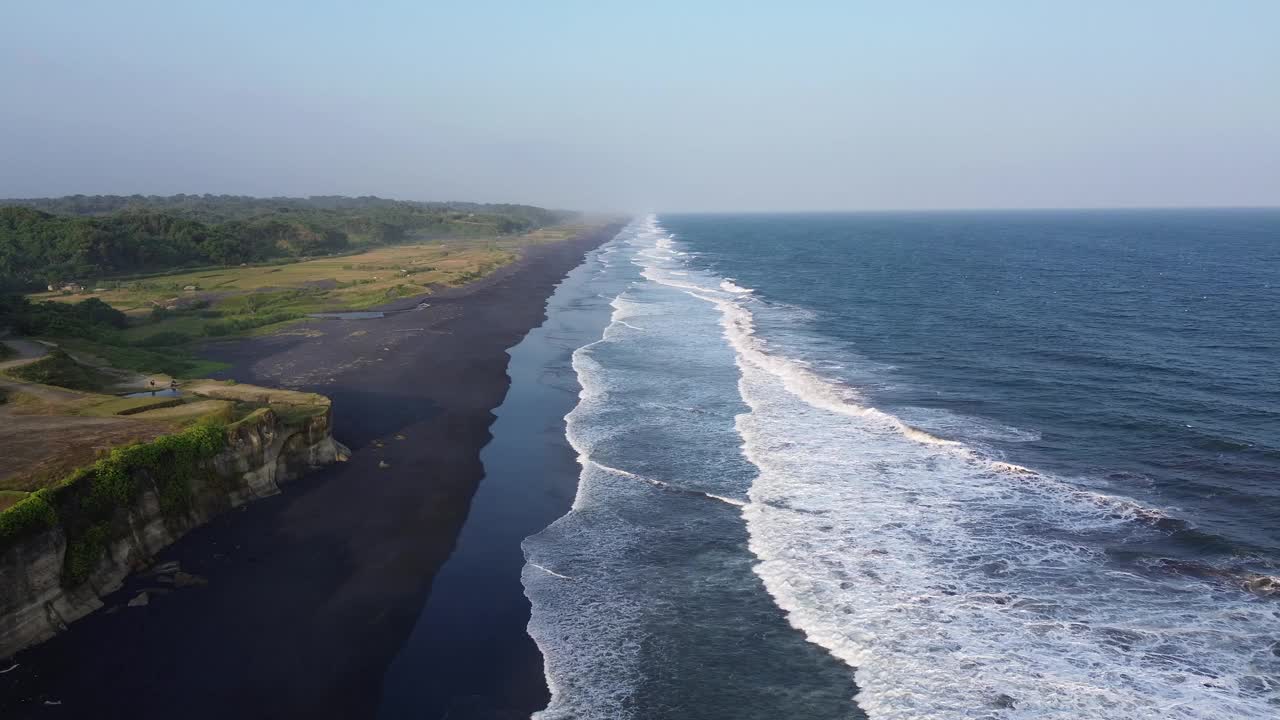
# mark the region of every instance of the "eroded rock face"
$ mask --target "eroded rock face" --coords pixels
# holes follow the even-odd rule
[[[64,629],[67,625],[103,606],[100,597],[119,588],[129,574],[144,567],[157,552],[221,513],[256,499],[280,493],[280,486],[310,471],[346,457],[350,451],[332,438],[330,411],[304,419],[299,424],[287,425],[269,409],[251,421],[238,424],[228,430],[227,446],[204,467],[194,468],[189,482],[191,493],[189,513],[177,518],[162,513],[157,493],[146,478],[142,478],[144,489],[130,506],[119,508],[112,523],[113,533],[104,556],[81,583],[67,588],[63,584],[67,539],[63,528],[58,525],[19,541],[0,553],[0,658],[7,657]]]

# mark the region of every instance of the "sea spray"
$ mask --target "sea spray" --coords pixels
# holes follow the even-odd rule
[[[859,718],[847,670],[789,626],[754,574],[741,514],[755,470],[741,458],[733,417],[745,409],[737,395],[733,353],[718,335],[718,316],[700,303],[642,278],[640,253],[675,256],[653,241],[661,236],[640,222],[605,249],[616,264],[600,281],[614,283],[613,316],[601,339],[574,352],[573,365],[580,382],[579,404],[566,419],[566,436],[580,459],[579,489],[570,513],[524,543],[528,563],[522,576],[533,610],[529,630],[543,652],[552,701],[539,718],[772,718],[784,716]]]
[[[760,469],[745,513],[760,576],[794,625],[857,671],[859,705],[873,718],[1040,717],[1207,718],[1272,716],[1275,664],[1265,649],[1276,611],[1228,585],[1176,576],[1145,576],[1111,565],[1104,549],[1159,534],[1150,520],[1168,513],[988,456],[960,442],[937,437],[863,403],[857,390],[814,372],[808,364],[775,352],[755,333],[753,312],[769,312],[768,306],[711,275],[672,275],[659,256],[647,252],[644,276],[710,303],[721,312],[724,335],[736,351],[742,397],[751,410],[737,418],[745,456]]]

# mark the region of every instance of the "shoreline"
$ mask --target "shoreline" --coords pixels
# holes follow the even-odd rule
[[[379,720],[416,720],[420,718],[526,718],[547,706],[551,699],[542,651],[530,635],[531,609],[523,579],[526,568],[523,540],[542,531],[569,512],[577,492],[581,468],[566,435],[566,417],[578,403],[581,384],[571,361],[577,348],[601,339],[613,307],[600,300],[592,281],[600,266],[589,259],[569,273],[547,301],[546,319],[509,350],[511,386],[492,426],[493,439],[480,454],[486,474],[473,500],[454,553],[440,570],[419,621],[385,676]]]
[[[383,673],[415,625],[438,569],[450,555],[483,472],[479,456],[509,384],[507,351],[545,320],[545,303],[557,284],[592,249],[612,238],[618,228],[611,226],[564,241],[527,246],[518,260],[471,284],[429,296],[430,307],[373,320],[315,320],[274,335],[216,344],[208,354],[233,364],[223,375],[247,382],[320,392],[334,400],[335,435],[352,449],[351,461],[297,481],[284,492],[213,521],[157,556],[157,561],[176,561],[209,580],[209,586],[175,591],[147,607],[98,612],[46,643],[17,656],[18,668],[0,677],[0,711],[7,717],[76,717],[89,710],[110,716],[183,717],[370,717],[377,711]],[[144,579],[131,578],[107,605],[118,608]],[[423,297],[390,303],[383,309],[413,308]]]

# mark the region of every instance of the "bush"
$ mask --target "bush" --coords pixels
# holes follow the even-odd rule
[[[204,329],[206,335],[212,337],[220,337],[291,320],[298,319],[305,316],[301,313],[293,312],[278,312],[264,315],[246,316],[232,318],[207,324]]]
[[[13,369],[10,374],[18,378],[32,382],[78,390],[92,391],[102,387],[107,379],[97,370],[80,365],[63,350],[55,348],[45,357],[33,363]]]
[[[58,518],[53,506],[49,503],[47,490],[39,490],[25,497],[6,510],[0,513],[0,548],[4,548],[13,542],[27,536],[52,527],[57,523]]]
[[[186,344],[192,341],[194,338],[188,334],[176,331],[163,331],[151,335],[137,341],[136,344],[143,347],[166,347]]]
[[[74,512],[77,516],[60,518],[67,534],[68,550],[64,560],[63,584],[70,587],[83,582],[102,558],[112,538],[111,522],[117,508],[131,504],[143,489],[143,480],[148,479],[155,485],[163,515],[170,519],[181,518],[190,508],[191,478],[201,473],[213,476],[212,469],[202,466],[226,445],[226,426],[217,422],[204,422],[172,435],[161,436],[151,442],[115,448],[90,468],[74,474],[64,482],[63,486],[86,485],[88,490],[79,503],[64,503],[63,512]]]
[[[42,489],[25,497],[0,514],[0,552],[26,537],[59,524],[66,535],[67,545],[62,574],[63,585],[73,587],[84,582],[103,557],[118,531],[113,525],[117,511],[135,501],[148,479],[155,485],[164,517],[177,520],[190,510],[191,479],[204,474],[211,480],[216,476],[208,461],[226,445],[227,426],[221,422],[203,422],[172,435],[162,436],[149,443],[116,448],[90,467],[77,470],[55,487]]]
[[[22,334],[34,336],[55,336],[89,338],[99,338],[108,336],[128,325],[128,317],[97,298],[90,298],[75,304],[71,304],[48,301],[34,304],[19,296],[5,298],[0,307],[0,315],[8,315],[11,323]]]
[[[173,347],[154,349],[149,349],[134,345],[128,346],[105,344],[69,344],[74,351],[78,349],[101,357],[113,367],[129,369],[145,373],[161,373],[177,377],[184,377],[199,365],[186,350]]]

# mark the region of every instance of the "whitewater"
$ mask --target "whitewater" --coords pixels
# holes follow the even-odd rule
[[[779,687],[810,687],[792,700],[791,717],[869,717],[875,720],[966,718],[1272,718],[1280,711],[1280,603],[1244,589],[1240,577],[1129,571],[1108,562],[1109,549],[1158,537],[1179,520],[1176,511],[1093,489],[1089,483],[1015,464],[982,446],[943,437],[868,403],[861,391],[802,352],[804,337],[783,335],[799,311],[699,266],[696,248],[684,245],[651,216],[637,222],[593,258],[614,314],[602,338],[573,354],[581,389],[579,406],[566,418],[568,440],[578,454],[582,472],[572,512],[526,544],[525,586],[534,610],[529,630],[544,653],[552,703],[539,717],[769,717],[750,708],[697,707],[698,692],[690,692],[683,710],[655,705],[644,687],[684,688],[683,681],[655,680],[664,656],[649,651],[655,635],[678,644],[682,617],[695,618],[683,639],[734,652],[775,654]],[[684,606],[650,586],[700,578],[717,562],[751,573],[788,624],[853,677],[855,690],[803,665],[826,668],[776,631],[760,632],[764,609],[736,620],[726,609],[720,621],[697,616],[706,597],[690,594]],[[638,560],[666,538],[687,549],[702,522],[704,535],[740,539],[746,550],[671,570]],[[753,581],[727,571],[723,586],[745,594]],[[645,446],[636,428],[657,428],[667,446]],[[826,357],[833,369],[856,363],[858,358]],[[687,382],[662,377],[678,361]],[[719,674],[686,682],[735,682]],[[687,456],[676,465],[657,456],[663,452]],[[770,682],[766,666],[752,682]],[[679,525],[664,526],[667,514],[681,518]],[[646,509],[665,518],[645,520]]]

